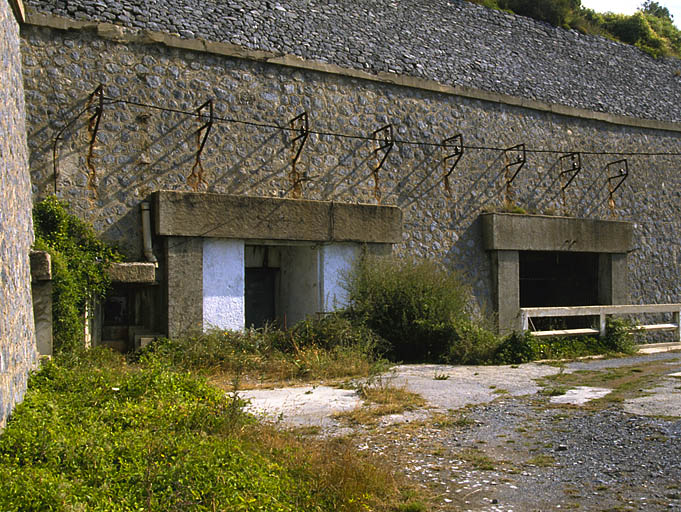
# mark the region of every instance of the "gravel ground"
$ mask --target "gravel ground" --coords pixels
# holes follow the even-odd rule
[[[681,356],[678,352],[570,363],[561,368],[535,364],[516,367],[450,367],[427,365],[397,367],[389,378],[390,382],[418,392],[431,404],[428,410],[386,417],[376,425],[354,426],[349,434],[347,425],[339,426],[328,420],[329,412],[319,408],[319,402],[334,403],[331,388],[325,388],[315,403],[316,388],[302,388],[295,400],[297,413],[302,413],[307,399],[326,420],[319,423],[321,434],[350,435],[358,448],[383,456],[417,485],[424,487],[430,499],[428,509],[436,512],[465,510],[486,511],[609,510],[681,511],[681,379],[673,376],[681,370]],[[578,382],[585,371],[606,373],[635,366],[631,376],[646,376],[645,389],[629,390],[633,394],[579,405],[554,403],[555,397],[538,393],[539,386],[535,380],[561,372]],[[272,401],[278,391],[266,390],[269,411],[284,411]],[[297,425],[292,408],[281,418]],[[576,392],[583,397],[596,387]]]

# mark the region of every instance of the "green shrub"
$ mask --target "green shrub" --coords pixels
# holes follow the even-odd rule
[[[619,353],[632,354],[636,352],[635,336],[630,332],[635,325],[630,320],[612,317],[608,317],[606,325],[606,333],[602,341],[604,345],[608,350]]]
[[[52,259],[53,281],[53,304],[54,350],[58,352],[71,350],[83,344],[84,327],[83,315],[87,302],[103,296],[110,283],[105,271],[106,264],[122,259],[117,252],[99,240],[90,226],[68,212],[65,204],[52,196],[36,204],[33,210],[34,227],[36,239],[35,248],[49,252]]]
[[[365,256],[360,259],[346,279],[349,302],[348,314],[354,322],[364,324],[389,343],[388,356],[393,359],[411,362],[440,360],[447,355],[450,346],[457,337],[455,324],[466,320],[466,308],[470,290],[455,275],[446,271],[435,262],[408,258]]]
[[[502,340],[494,355],[494,359],[497,364],[517,364],[526,363],[537,359],[537,355],[535,347],[535,339],[528,331],[520,332],[515,331]]]
[[[456,324],[456,338],[451,342],[447,356],[446,361],[451,364],[486,364],[493,363],[497,352],[502,341],[501,338],[490,329],[470,321],[464,321]]]
[[[14,411],[0,439],[0,510],[80,510],[112,512],[191,510],[200,511],[226,510],[296,512],[388,510],[400,494],[391,474],[373,461],[366,460],[340,442],[303,441],[260,425],[242,411],[243,401],[209,385],[205,380],[182,372],[169,371],[160,365],[139,368],[126,366],[121,356],[98,350],[56,357],[31,378],[25,399]]]

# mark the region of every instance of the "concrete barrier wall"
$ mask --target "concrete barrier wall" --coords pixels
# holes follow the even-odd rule
[[[31,209],[31,190],[28,168],[28,155],[26,141],[24,103],[19,34],[19,26],[8,0],[0,0],[0,55],[3,64],[0,68],[0,428],[4,426],[6,420],[15,404],[22,399],[26,386],[28,374],[36,361],[36,348],[31,295],[31,280],[29,254],[33,239]]]
[[[290,196],[292,147],[288,121],[306,109],[313,129],[325,133],[311,135],[301,154],[296,171],[305,174],[301,197],[308,199],[377,203],[373,170],[377,161],[374,144],[367,140],[330,135],[338,132],[360,138],[391,122],[398,141],[377,176],[381,203],[403,209],[403,239],[396,247],[399,252],[440,259],[467,276],[482,308],[490,304],[491,272],[489,255],[483,250],[479,214],[504,203],[504,149],[523,142],[533,151],[512,185],[512,199],[529,210],[634,222],[634,249],[629,258],[631,298],[635,302],[675,302],[681,300],[681,255],[676,234],[681,226],[677,213],[681,187],[679,157],[629,153],[681,152],[680,128],[672,123],[652,123],[634,118],[603,117],[587,111],[567,110],[530,102],[530,108],[515,105],[501,97],[456,94],[456,90],[419,83],[394,84],[393,79],[361,78],[357,73],[310,63],[307,67],[274,64],[209,50],[207,43],[186,41],[180,45],[151,34],[125,31],[116,27],[90,25],[71,30],[29,26],[22,33],[33,185],[38,195],[54,191],[53,142],[68,122],[57,148],[58,193],[71,202],[77,214],[89,221],[107,238],[120,243],[131,258],[139,260],[142,254],[138,203],[157,189],[191,191],[190,176],[201,191],[247,195]],[[444,150],[437,146],[442,139],[461,132],[468,148],[449,179],[451,195],[443,188]],[[543,150],[591,152],[582,156],[583,170],[566,191],[567,204],[563,207],[559,178],[561,153],[548,153]],[[606,164],[627,155],[630,175],[615,196],[612,211],[609,207]],[[198,131],[207,120],[173,110],[192,112],[212,97],[217,117],[197,166]],[[87,125],[97,103],[88,96],[102,83],[107,100],[95,143],[90,153],[91,131]],[[91,109],[71,123],[89,105]]]

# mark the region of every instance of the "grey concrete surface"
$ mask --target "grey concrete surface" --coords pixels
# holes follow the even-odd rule
[[[681,417],[681,379],[673,375],[681,371],[681,352],[664,352],[617,359],[599,359],[568,363],[563,367],[533,363],[508,366],[458,366],[423,364],[419,365],[398,365],[372,382],[372,385],[383,385],[401,388],[422,395],[427,405],[423,410],[385,418],[384,423],[394,423],[423,418],[430,413],[461,409],[467,406],[488,403],[500,398],[533,395],[540,390],[537,379],[563,372],[586,370],[599,371],[619,367],[666,361],[669,365],[669,374],[662,376],[656,386],[646,391],[650,395],[626,401],[622,408],[631,414]],[[338,389],[326,386],[305,386],[240,392],[239,396],[250,401],[249,410],[254,413],[289,426],[317,426],[329,432],[339,433],[340,423],[334,418],[334,414],[362,406],[363,402],[354,390]],[[550,402],[580,405],[608,394],[611,389],[577,386],[561,396],[552,398]]]

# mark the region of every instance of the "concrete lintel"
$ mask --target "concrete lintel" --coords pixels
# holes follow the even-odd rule
[[[387,72],[370,73],[365,71],[340,66],[319,61],[309,60],[293,55],[250,49],[229,43],[207,41],[202,39],[187,39],[166,33],[131,29],[112,24],[87,21],[81,21],[33,11],[28,14],[27,23],[37,26],[63,30],[94,30],[100,37],[123,43],[157,44],[172,48],[201,52],[317,72],[400,86],[519,107],[571,117],[640,128],[681,132],[681,123],[631,117],[557,104],[457,85],[453,86],[440,83],[433,80]]]
[[[156,281],[155,275],[156,271],[156,264],[149,262],[122,262],[120,263],[112,263],[107,270],[108,275],[112,282],[119,283],[142,284],[154,284]]]
[[[33,282],[44,281],[48,281],[52,280],[51,255],[44,251],[31,251],[30,256],[31,277]]]
[[[626,253],[633,250],[633,227],[631,223],[622,221],[609,221],[590,219],[497,213],[482,214],[483,243],[486,250],[551,251],[589,252],[608,253]]]
[[[361,205],[319,201],[167,191],[159,191],[154,194],[156,235],[165,236],[186,236],[251,240],[282,240],[319,242],[334,241],[348,241],[372,243],[396,243],[402,240],[402,212],[396,206]]]

